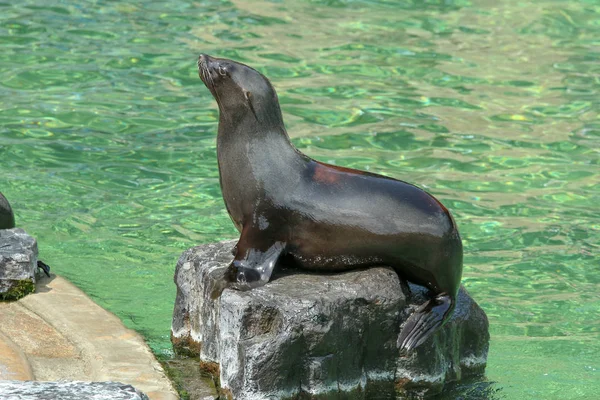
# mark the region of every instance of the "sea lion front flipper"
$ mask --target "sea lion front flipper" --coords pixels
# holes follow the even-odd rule
[[[257,287],[262,286],[268,282],[279,258],[285,249],[285,243],[281,242],[276,242],[263,251],[256,248],[252,248],[241,250],[238,244],[237,253],[233,261],[226,271],[226,276],[232,287],[241,290],[248,290]]]
[[[400,350],[410,351],[421,344],[433,334],[439,326],[446,322],[447,318],[450,316],[455,304],[455,300],[445,293],[442,293],[418,307],[408,319],[405,324],[398,339]]]

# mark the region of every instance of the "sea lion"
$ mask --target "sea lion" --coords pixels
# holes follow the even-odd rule
[[[0,191],[0,229],[11,229],[16,227],[14,215],[10,204],[4,195]],[[38,269],[40,269],[50,278],[50,267],[42,261],[38,260],[37,265]]]
[[[266,284],[281,257],[285,255],[301,268],[320,271],[339,271],[378,265],[392,266],[401,278],[430,288],[431,299],[415,310],[404,324],[398,341],[401,349],[408,351],[423,343],[435,330],[446,322],[454,309],[462,273],[462,244],[456,224],[450,213],[436,198],[412,184],[376,174],[330,165],[314,160],[303,154],[291,144],[285,128],[276,92],[267,78],[247,65],[202,54],[198,60],[199,76],[217,101],[219,108],[217,151],[221,188],[227,211],[241,236],[234,250],[234,259],[225,273],[224,286],[245,290]]]
[[[15,221],[14,214],[10,205],[8,201],[4,195],[0,191],[0,229],[10,229],[15,227]]]

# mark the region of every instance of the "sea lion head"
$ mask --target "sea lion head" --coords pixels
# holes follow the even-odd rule
[[[7,199],[0,192],[0,229],[10,229],[15,227],[15,221],[13,212],[9,203]]]
[[[261,124],[283,124],[277,94],[268,79],[263,75],[247,65],[226,59],[212,57],[205,54],[200,54],[198,61],[199,76],[213,95],[219,106],[221,114],[229,117],[242,118],[250,116]]]

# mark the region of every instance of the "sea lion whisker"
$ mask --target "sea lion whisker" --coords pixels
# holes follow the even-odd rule
[[[215,88],[215,83],[213,78],[207,66],[205,66],[205,73],[208,81],[209,81],[212,91],[214,94],[218,104],[221,105],[223,104],[219,96],[218,92]]]

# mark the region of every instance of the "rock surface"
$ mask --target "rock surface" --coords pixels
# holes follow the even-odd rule
[[[487,316],[461,287],[455,312],[450,321],[430,339],[410,354],[400,354],[396,345],[401,326],[413,309],[425,301],[423,287],[402,285],[393,269],[380,267],[334,274],[311,274],[290,270],[279,272],[266,286],[245,292],[226,289],[217,301],[209,298],[216,278],[232,259],[231,250],[236,241],[227,241],[193,248],[183,253],[177,265],[175,280],[178,289],[172,324],[172,341],[177,352],[199,353],[202,366],[217,375],[223,395],[239,400],[275,398],[301,399],[391,399],[440,393],[446,383],[482,375],[486,364],[489,338]]]
[[[116,382],[50,382],[20,381],[0,381],[0,397],[4,400],[78,400],[87,399],[91,400],[95,399],[102,400],[148,400],[147,396],[137,390],[132,386]]]
[[[36,240],[27,234],[23,229],[17,228],[11,229],[0,229],[0,300],[15,300],[25,296],[35,290],[35,275],[37,268],[38,249]]]

